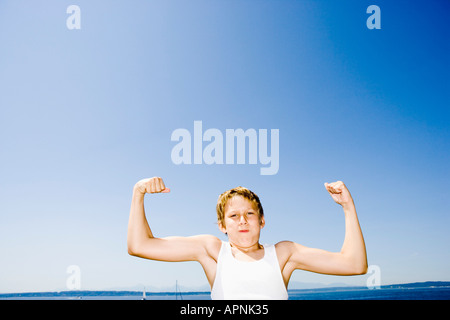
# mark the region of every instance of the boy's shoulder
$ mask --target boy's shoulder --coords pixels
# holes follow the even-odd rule
[[[206,247],[220,250],[220,248],[222,244],[223,241],[216,236],[208,234],[203,234],[195,236],[198,240],[202,242]]]
[[[296,245],[293,241],[283,240],[285,241],[281,241],[275,244],[275,247],[278,255],[284,254],[289,255],[291,254],[293,250],[295,250]]]

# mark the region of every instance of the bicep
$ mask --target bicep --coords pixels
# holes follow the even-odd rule
[[[307,247],[296,243],[291,243],[291,253],[288,262],[293,269],[299,269],[323,274],[336,275],[350,275],[355,274],[354,267],[348,259],[339,252],[332,252],[321,249]]]
[[[150,238],[143,242],[137,250],[130,254],[143,258],[153,260],[171,262],[194,261],[199,261],[201,257],[207,254],[208,241],[213,240],[214,236],[200,235],[199,236],[183,237]]]

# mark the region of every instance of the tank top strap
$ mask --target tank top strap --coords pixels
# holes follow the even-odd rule
[[[266,245],[263,245],[265,252],[264,257],[263,259],[267,260],[272,263],[275,261],[278,261],[276,254],[275,246],[271,244],[270,245],[264,244]]]

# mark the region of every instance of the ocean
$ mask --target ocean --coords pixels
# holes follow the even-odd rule
[[[383,287],[379,289],[370,289],[363,287],[352,287],[313,289],[289,290],[289,300],[450,300],[450,286],[440,286],[438,287]],[[64,291],[62,292],[22,293],[0,294],[0,300],[143,300],[143,293],[136,291]],[[160,293],[146,292],[145,300],[210,300],[210,292],[170,292]]]

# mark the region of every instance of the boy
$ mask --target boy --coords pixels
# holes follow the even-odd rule
[[[257,195],[245,188],[240,187],[229,190],[220,195],[217,205],[218,224],[220,230],[228,236],[228,242],[224,242],[212,235],[201,235],[185,237],[154,238],[145,216],[144,207],[144,197],[146,193],[166,193],[171,191],[166,188],[162,179],[158,177],[140,180],[134,187],[129,220],[127,241],[129,254],[143,258],[162,261],[196,261],[201,264],[211,287],[211,298],[232,300],[241,299],[288,299],[287,288],[290,277],[294,270],[299,269],[325,274],[340,275],[354,275],[367,273],[367,262],[365,246],[352,197],[343,182],[325,183],[325,187],[335,202],[342,206],[345,216],[345,239],[340,252],[335,253],[313,248],[309,248],[291,241],[282,241],[272,246],[263,246],[259,243],[260,233],[265,224],[263,209]]]

